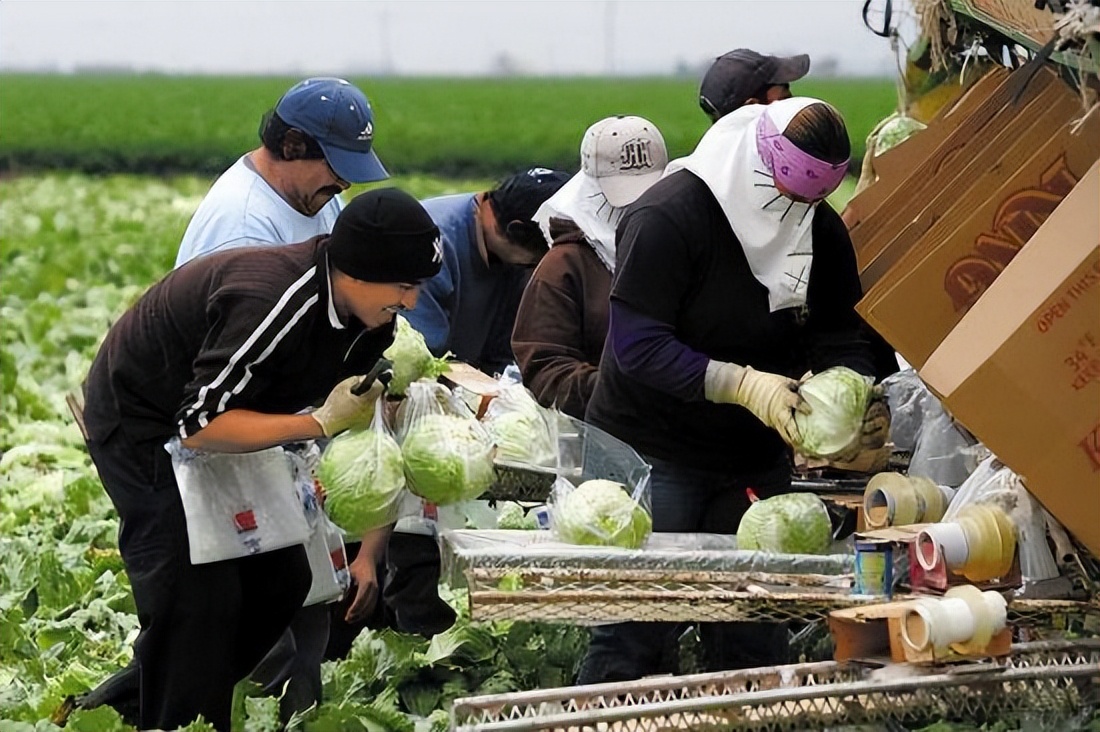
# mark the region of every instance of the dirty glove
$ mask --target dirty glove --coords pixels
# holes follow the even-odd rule
[[[891,418],[890,411],[882,386],[877,384],[872,391],[872,399],[864,416],[861,434],[861,445],[866,450],[876,450],[884,446],[889,441]]]
[[[800,439],[794,417],[795,410],[809,414],[810,408],[797,392],[798,382],[787,377],[734,364],[711,360],[708,365],[705,377],[705,397],[711,402],[735,404],[745,407],[767,426],[777,431],[783,440],[792,445]]]
[[[384,391],[385,387],[381,381],[373,379],[374,383],[361,394],[354,393],[361,390],[365,380],[374,377],[368,376],[352,376],[342,381],[333,388],[322,406],[313,412],[311,416],[317,421],[326,437],[332,437],[348,429],[357,427],[364,428],[372,422],[377,401]]]

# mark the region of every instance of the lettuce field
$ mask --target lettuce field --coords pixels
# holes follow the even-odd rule
[[[686,78],[468,79],[388,78],[352,78],[370,98],[376,117],[376,150],[392,172],[492,176],[535,165],[575,170],[580,139],[588,125],[610,114],[636,114],[650,119],[661,129],[673,158],[688,153],[709,123],[697,106],[698,80]],[[260,117],[296,79],[140,76],[60,76],[0,74],[0,106],[4,111],[4,133],[0,138],[0,171],[66,169],[97,173],[221,172],[242,152],[254,146]],[[867,133],[898,104],[893,82],[880,79],[827,79],[796,82],[794,93],[820,97],[834,104],[847,120],[857,168]]]

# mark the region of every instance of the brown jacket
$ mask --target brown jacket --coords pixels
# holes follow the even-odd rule
[[[522,296],[512,336],[512,347],[525,384],[543,406],[554,406],[573,417],[582,418],[595,386],[599,362],[608,328],[611,275],[585,239],[583,233],[570,222],[553,219],[551,225],[554,243],[533,274]]]

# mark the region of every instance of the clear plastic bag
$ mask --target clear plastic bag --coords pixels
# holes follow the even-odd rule
[[[922,422],[924,401],[929,392],[914,369],[910,368],[891,375],[882,381],[882,385],[891,414],[890,431],[890,440],[897,451],[912,452],[915,446]]]
[[[303,605],[307,606],[335,601],[342,597],[350,585],[342,531],[329,519],[321,505],[320,490],[313,476],[321,455],[321,449],[315,441],[284,446],[286,454],[294,470],[295,482],[311,534],[305,545],[312,577],[311,586]]]
[[[927,392],[923,401],[921,426],[909,465],[909,474],[928,478],[938,485],[953,487],[960,486],[976,467],[978,452],[972,448],[978,443],[964,428],[957,424],[945,410],[940,402],[931,392]]]
[[[540,405],[522,384],[504,385],[489,404],[483,417],[482,422],[497,448],[496,459],[499,462],[546,467],[555,467],[558,459],[557,438],[557,420],[554,414]]]
[[[1016,529],[1022,581],[1026,589],[1031,584],[1059,577],[1060,573],[1047,539],[1046,517],[1039,503],[1027,490],[1023,482],[1016,473],[990,455],[983,460],[959,489],[944,516],[944,521],[954,521],[964,507],[972,505],[990,505],[998,507],[1007,514]]]
[[[648,479],[631,489],[621,483],[604,479],[594,479],[575,485],[559,477],[553,487],[549,509],[551,530],[556,538],[564,543],[638,549],[645,543],[652,532],[652,524]]]
[[[493,482],[495,448],[489,435],[468,407],[440,384],[427,382],[414,382],[409,388],[406,400],[398,411],[397,433],[401,448],[409,490],[429,502],[440,506],[473,499],[483,494]]]
[[[359,538],[367,531],[392,524],[397,520],[406,492],[406,481],[401,450],[384,422],[385,400],[380,398],[369,428],[344,432],[329,442],[318,462],[316,474],[325,492],[327,513],[334,523],[354,538]]]
[[[310,538],[310,527],[306,517],[293,463],[281,446],[240,454],[198,452],[182,446],[177,437],[164,446],[170,454],[186,520],[192,565],[239,558],[304,543]]]

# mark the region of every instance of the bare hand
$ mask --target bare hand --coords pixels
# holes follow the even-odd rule
[[[373,611],[378,598],[378,584],[375,565],[372,557],[366,555],[361,551],[354,561],[350,563],[348,567],[352,580],[352,587],[350,591],[353,595],[352,601],[345,614],[345,622],[350,623],[359,622],[367,618]]]

